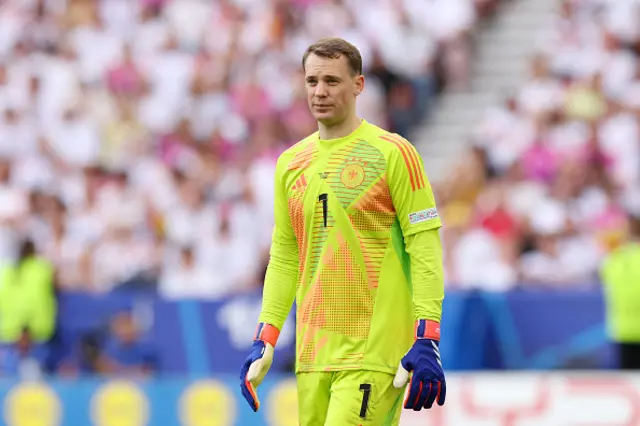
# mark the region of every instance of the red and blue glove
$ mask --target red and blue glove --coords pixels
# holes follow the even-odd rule
[[[446,382],[439,351],[440,331],[440,326],[437,322],[419,319],[416,323],[415,341],[413,346],[401,361],[393,383],[396,388],[401,388],[405,386],[412,371],[409,391],[404,403],[404,408],[419,411],[423,408],[430,409],[436,401],[441,406],[445,403],[446,393]]]
[[[263,323],[259,323],[255,334],[251,352],[242,365],[240,374],[242,394],[249,404],[254,412],[258,411],[260,407],[260,403],[257,392],[257,388],[261,383],[268,372],[271,366],[273,359],[274,351],[280,332],[277,328],[269,324]]]

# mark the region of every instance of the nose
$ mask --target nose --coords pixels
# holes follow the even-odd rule
[[[323,82],[318,82],[315,89],[315,96],[321,98],[323,98],[327,96],[327,85]]]

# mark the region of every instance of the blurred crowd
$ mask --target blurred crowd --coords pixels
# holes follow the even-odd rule
[[[2,2],[0,10],[0,264],[13,261],[24,238],[34,242],[37,252],[54,263],[57,287],[62,290],[106,292],[120,286],[157,286],[165,297],[215,298],[260,284],[267,259],[272,219],[272,179],[276,155],[317,128],[307,109],[300,60],[306,46],[324,35],[344,36],[361,48],[368,86],[359,102],[359,113],[370,121],[405,134],[423,118],[434,95],[444,86],[464,84],[474,22],[494,9],[497,0],[432,0],[428,2],[405,0],[107,0],[11,0]]]
[[[446,224],[445,235],[447,275],[451,285],[461,288],[475,287],[499,291],[517,286],[588,286],[597,281],[599,268],[604,257],[627,237],[629,219],[640,215],[640,68],[637,63],[640,52],[640,2],[635,0],[565,0],[549,29],[543,32],[531,63],[530,74],[523,85],[506,98],[505,102],[488,111],[473,133],[473,151],[459,166],[451,179],[437,191]]]
[[[41,344],[55,333],[58,310],[55,295],[61,292],[94,292],[100,294],[120,289],[156,289],[162,297],[213,299],[259,286],[267,264],[272,225],[273,174],[278,153],[317,129],[307,108],[300,57],[308,45],[324,36],[343,36],[362,51],[368,86],[358,102],[359,114],[370,121],[405,135],[428,114],[431,101],[443,87],[461,87],[466,84],[474,24],[482,17],[491,16],[500,0],[79,0],[5,0],[0,5],[0,343],[14,343],[0,348],[0,374],[37,375],[44,367]],[[148,372],[152,367],[152,356],[138,340],[139,328],[130,312],[121,312],[98,328],[73,338],[58,366],[68,373]]]

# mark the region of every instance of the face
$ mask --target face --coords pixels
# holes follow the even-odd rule
[[[346,57],[342,56],[337,59],[324,58],[311,53],[307,59],[305,65],[305,83],[307,91],[307,99],[310,110],[317,121],[327,126],[335,125],[343,121],[351,114],[355,112],[355,99],[362,91],[364,84],[364,77],[360,75],[352,75]]]

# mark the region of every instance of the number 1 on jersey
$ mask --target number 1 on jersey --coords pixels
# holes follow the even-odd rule
[[[328,195],[327,193],[323,193],[319,195],[318,199],[323,205],[323,222],[325,229],[327,226],[328,206]]]

